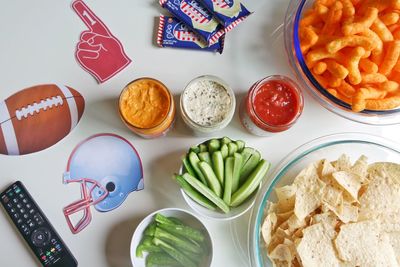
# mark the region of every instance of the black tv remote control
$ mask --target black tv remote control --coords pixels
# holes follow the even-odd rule
[[[77,266],[77,262],[67,247],[29,193],[23,184],[19,181],[17,181],[0,194],[0,201],[3,206],[17,228],[35,255],[44,267],[73,267]]]

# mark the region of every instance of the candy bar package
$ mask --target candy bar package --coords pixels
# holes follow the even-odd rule
[[[239,0],[199,0],[221,23],[225,27],[226,33],[232,29],[245,19],[245,18],[251,14]]]
[[[217,42],[210,46],[195,33],[188,28],[184,23],[173,17],[169,17],[161,15],[160,18],[157,36],[157,44],[161,47],[169,47],[184,48],[200,50],[216,52],[222,53],[223,49],[224,36],[221,37]]]
[[[195,32],[202,38],[210,45],[216,43],[225,32],[223,27],[213,16],[205,7],[196,0],[160,0],[160,5],[166,9],[170,12],[178,19],[184,23]]]

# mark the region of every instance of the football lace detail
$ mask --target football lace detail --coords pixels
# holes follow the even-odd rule
[[[54,107],[61,106],[62,106],[64,101],[63,100],[61,96],[54,96],[56,97],[47,98],[43,100],[42,100],[38,103],[34,102],[34,103],[21,108],[22,109],[17,109],[15,113],[17,119],[20,120],[23,118],[27,118],[29,114],[33,117],[34,113],[38,113],[42,110],[45,111]]]

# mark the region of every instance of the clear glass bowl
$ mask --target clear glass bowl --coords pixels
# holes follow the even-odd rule
[[[395,143],[386,139],[380,137],[367,134],[355,133],[341,133],[327,136],[316,139],[299,147],[290,153],[277,166],[272,172],[268,174],[267,180],[263,185],[258,195],[251,215],[248,236],[249,240],[249,254],[252,267],[258,267],[273,266],[266,255],[266,247],[261,235],[261,227],[267,211],[269,201],[277,201],[276,196],[273,188],[291,184],[298,173],[309,164],[323,158],[330,160],[334,160],[344,153],[350,156],[353,163],[359,156],[364,155],[368,157],[368,162],[371,163],[381,161],[387,161],[400,163],[400,144]]]
[[[291,0],[286,13],[284,24],[285,34],[284,32],[285,46],[289,62],[294,71],[295,74],[300,85],[325,108],[338,115],[350,120],[362,123],[374,125],[387,125],[400,123],[400,108],[389,110],[375,111],[377,110],[367,110],[357,113],[352,111],[350,105],[335,97],[328,93],[317,81],[313,76],[306,64],[300,49],[300,44],[298,32],[299,22],[302,17],[303,13],[311,7],[315,0]]]

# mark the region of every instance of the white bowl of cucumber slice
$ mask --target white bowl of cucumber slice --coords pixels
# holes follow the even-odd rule
[[[209,232],[201,221],[193,214],[182,209],[174,208],[166,208],[154,212],[145,217],[137,227],[132,237],[130,249],[131,260],[134,267],[158,266],[206,267],[211,266],[213,255],[213,244]]]
[[[256,149],[246,146],[245,142],[240,140],[234,141],[227,137],[217,139],[211,139],[190,148],[188,152],[182,159],[182,164],[179,173],[173,177],[181,187],[182,195],[189,206],[198,213],[207,218],[219,220],[232,220],[246,213],[253,205],[258,191],[269,169],[270,165],[266,160],[262,159],[261,154]]]

